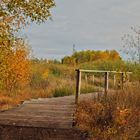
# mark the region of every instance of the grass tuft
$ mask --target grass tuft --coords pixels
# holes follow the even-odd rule
[[[79,104],[77,109],[76,116],[77,127],[88,134],[91,138],[97,139],[108,140],[116,140],[120,139],[123,140],[127,140],[136,139],[134,140],[140,139],[140,96],[139,87],[135,87],[122,91],[112,94],[108,95],[107,99],[103,98],[105,97],[100,97],[99,100],[95,99],[92,99],[88,101],[83,101]]]

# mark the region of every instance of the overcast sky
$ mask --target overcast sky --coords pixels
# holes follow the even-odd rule
[[[50,59],[59,58],[59,59],[66,55],[71,55],[73,48],[73,44],[75,44],[76,51],[90,49],[94,50],[98,50],[115,49],[120,50],[122,46],[121,38],[124,34],[129,32],[131,26],[140,25],[140,0],[55,0],[57,6],[51,9],[53,21],[48,20],[47,22],[40,25],[33,24],[24,30],[24,36],[28,36],[27,37],[32,48],[34,56],[40,58],[48,58]]]

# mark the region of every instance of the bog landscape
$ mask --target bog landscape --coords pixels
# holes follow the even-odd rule
[[[0,0],[0,140],[139,140],[140,138],[140,26],[134,26],[130,28],[131,33],[126,33],[119,38],[123,44],[120,50],[116,48],[107,49],[109,48],[100,49],[88,48],[80,50],[76,49],[76,44],[72,45],[72,53],[68,55],[66,54],[60,58],[56,59],[32,56],[33,46],[29,45],[29,41],[20,35],[21,30],[25,30],[29,26],[34,23],[36,23],[38,28],[50,19],[54,23],[50,9],[58,6],[53,0],[38,0],[40,1],[28,0],[24,1],[18,0]]]

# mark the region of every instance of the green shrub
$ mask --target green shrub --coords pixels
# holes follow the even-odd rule
[[[63,86],[65,87],[56,88],[54,91],[53,96],[55,97],[59,97],[73,95],[74,93],[74,88],[67,87]]]

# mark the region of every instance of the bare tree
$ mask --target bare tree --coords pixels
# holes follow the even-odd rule
[[[129,55],[132,61],[135,61],[140,63],[140,26],[135,26],[137,27],[131,27],[131,29],[132,33],[130,34],[125,34],[122,38],[124,45],[123,43],[124,52]]]

